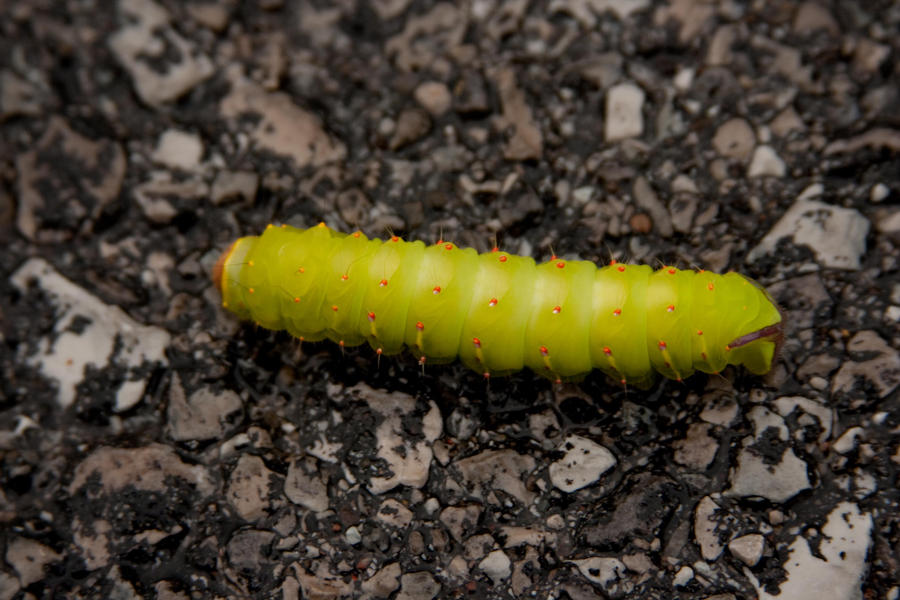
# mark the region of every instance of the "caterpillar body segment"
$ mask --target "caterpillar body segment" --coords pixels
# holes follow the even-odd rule
[[[679,381],[697,370],[715,374],[729,364],[742,365],[755,374],[768,372],[782,335],[782,315],[766,291],[750,279],[734,272],[725,274],[615,263],[599,268],[592,262],[557,259],[538,264],[532,259],[497,250],[481,253],[443,241],[428,246],[418,241],[370,239],[359,232],[344,235],[321,224],[307,229],[269,226],[262,235],[239,238],[218,260],[213,276],[227,309],[268,329],[284,329],[302,340],[314,341],[327,338],[348,347],[367,342],[379,354],[393,355],[410,348],[422,364],[442,363],[458,359],[485,377],[510,373],[526,367],[553,380],[573,380],[598,367],[620,383],[645,387],[659,374]]]

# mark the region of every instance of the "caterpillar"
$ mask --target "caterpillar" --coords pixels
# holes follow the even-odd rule
[[[332,340],[344,347],[368,342],[380,357],[411,349],[422,365],[459,360],[485,377],[508,374],[526,367],[555,381],[578,380],[593,369],[600,369],[623,384],[648,387],[657,373],[680,381],[697,370],[716,374],[729,364],[742,365],[755,375],[767,373],[782,339],[782,316],[775,302],[759,284],[737,273],[718,274],[666,266],[660,269],[614,261],[599,269],[593,262],[556,258],[538,265],[533,259],[498,250],[482,253],[441,240],[431,246],[393,236],[384,241],[356,232],[346,235],[321,224],[307,229],[269,225],[260,236],[240,237],[220,256],[212,272],[225,308],[270,330],[287,330],[302,341]]]

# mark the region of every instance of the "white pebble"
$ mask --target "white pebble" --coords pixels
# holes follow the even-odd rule
[[[606,101],[605,136],[606,141],[613,141],[640,136],[643,132],[643,123],[642,108],[645,98],[645,94],[641,88],[632,83],[622,83],[611,88],[608,93]]]

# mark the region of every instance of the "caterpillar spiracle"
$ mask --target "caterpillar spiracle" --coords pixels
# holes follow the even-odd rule
[[[679,381],[697,370],[716,374],[728,365],[742,365],[755,374],[767,373],[782,337],[782,314],[768,293],[752,280],[733,271],[725,274],[613,262],[599,269],[593,262],[554,258],[543,263],[496,249],[484,254],[443,240],[429,246],[420,241],[370,239],[360,232],[343,234],[322,224],[306,229],[269,225],[262,235],[238,238],[218,260],[212,276],[227,309],[270,330],[286,330],[301,340],[314,341],[328,338],[346,347],[368,342],[377,354],[392,355],[410,348],[421,364],[444,363],[458,359],[485,377],[507,374],[527,367],[553,380],[577,380],[593,369],[601,369],[621,383],[643,387],[653,382],[655,372]]]

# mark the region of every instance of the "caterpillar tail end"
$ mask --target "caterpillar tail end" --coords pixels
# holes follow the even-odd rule
[[[778,315],[778,321],[739,337],[728,344],[728,348],[732,350],[739,350],[753,344],[757,351],[747,356],[743,364],[751,372],[758,375],[764,374],[771,370],[772,365],[780,354],[784,341],[783,313],[776,303],[772,303]]]

